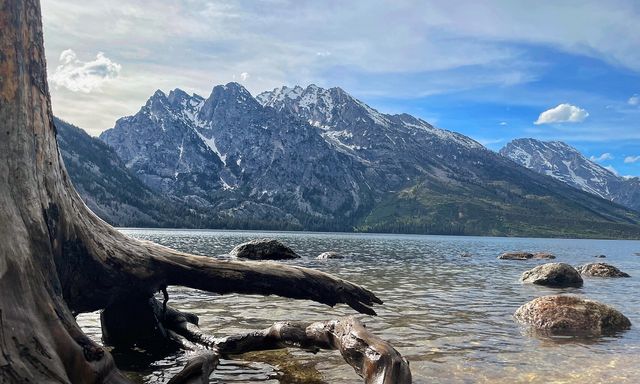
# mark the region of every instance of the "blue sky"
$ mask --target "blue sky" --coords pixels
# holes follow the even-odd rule
[[[134,113],[156,89],[170,90],[177,87],[207,96],[214,85],[236,80],[255,93],[283,85],[339,86],[382,112],[408,112],[441,127],[463,133],[496,150],[511,139],[521,137],[565,141],[622,175],[640,175],[640,3],[634,0],[541,2],[503,1],[316,1],[265,0],[261,1],[155,0],[122,0],[102,1],[48,0],[43,2],[45,38],[54,113],[94,134],[113,126],[116,118]]]

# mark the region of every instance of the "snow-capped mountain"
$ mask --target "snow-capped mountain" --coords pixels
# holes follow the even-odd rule
[[[283,218],[293,212],[321,220],[352,216],[365,204],[370,204],[369,192],[363,177],[364,170],[348,156],[333,149],[319,133],[318,129],[311,126],[304,121],[262,106],[238,83],[230,83],[223,86],[215,86],[207,99],[177,89],[166,95],[160,91],[156,92],[136,115],[118,120],[114,128],[103,133],[100,138],[114,148],[130,168],[149,186],[162,192],[199,200],[204,205],[217,205],[233,217],[265,211],[263,216],[255,219],[270,220],[275,217]]]
[[[254,97],[238,83],[214,87],[208,98],[189,94],[179,89],[166,94],[158,90],[135,115],[119,119],[114,128],[104,132],[100,138],[113,148],[131,170],[151,189],[216,212],[222,217],[265,223],[277,220],[305,229],[324,229],[390,231],[445,233],[490,233],[501,234],[528,233],[519,221],[553,213],[570,217],[576,210],[575,199],[584,200],[585,207],[599,206],[601,214],[584,213],[588,220],[627,220],[627,212],[523,168],[489,150],[467,136],[437,128],[422,120],[406,114],[394,115],[380,113],[338,88],[325,89],[315,86],[274,89]],[[540,208],[541,196],[549,197],[548,212]],[[521,212],[510,216],[504,213],[510,210]],[[487,220],[493,215],[502,215],[495,221]]]
[[[579,151],[563,142],[557,141],[543,141],[527,138],[512,140],[500,150],[500,154],[511,159],[520,164],[539,173],[550,176],[576,188],[615,202],[636,210],[640,210],[640,178],[623,178],[582,155]]]

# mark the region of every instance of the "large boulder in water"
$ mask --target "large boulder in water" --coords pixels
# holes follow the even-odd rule
[[[336,252],[330,251],[328,252],[324,252],[317,256],[317,259],[323,260],[334,259],[343,259],[346,257]]]
[[[275,239],[266,238],[264,239],[257,239],[237,245],[229,254],[234,257],[255,260],[280,260],[301,258],[292,249]]]
[[[545,252],[530,253],[528,252],[506,252],[497,257],[498,259],[509,260],[519,260],[542,259],[555,259],[555,256],[549,253]]]
[[[630,277],[630,275],[609,264],[605,263],[590,263],[578,267],[577,270],[583,275],[593,277]]]
[[[529,326],[535,330],[554,335],[591,335],[595,336],[611,334],[631,328],[631,321],[617,310],[607,305],[592,300],[584,299],[575,296],[561,295],[559,296],[546,296],[537,298],[523,305],[516,311],[514,316],[517,321]]]
[[[562,263],[547,263],[538,266],[530,270],[523,273],[521,279],[523,282],[552,287],[562,288],[563,287],[581,287],[583,284],[583,280],[580,274],[575,268],[568,264]]]

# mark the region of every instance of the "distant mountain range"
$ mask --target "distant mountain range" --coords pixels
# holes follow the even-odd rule
[[[181,206],[198,217],[199,225],[190,220],[185,226],[323,230],[485,235],[615,237],[640,237],[640,215],[604,199],[568,186],[564,183],[529,170],[490,150],[466,136],[437,128],[422,120],[406,114],[394,115],[380,113],[338,88],[325,89],[315,86],[278,88],[254,97],[238,83],[215,87],[207,98],[176,89],[167,94],[157,91],[135,115],[119,119],[114,127],[99,136],[119,158],[119,170],[133,177],[155,196]],[[61,140],[63,155],[74,146]],[[87,200],[94,199],[86,187],[79,187]],[[78,184],[73,167],[68,167],[73,180]],[[171,221],[156,215],[158,221]]]
[[[514,140],[509,143],[500,150],[500,154],[509,158],[520,164],[541,174],[548,175],[576,188],[585,191],[640,212],[640,178],[636,177],[628,178],[620,177],[611,171],[588,159],[574,148],[562,142],[556,141],[547,142],[526,138]]]

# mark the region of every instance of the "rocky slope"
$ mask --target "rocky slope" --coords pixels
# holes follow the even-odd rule
[[[155,194],[132,174],[128,170],[113,150],[99,140],[91,137],[81,129],[59,119],[53,119],[57,132],[58,143],[65,166],[73,182],[76,189],[90,209],[104,220],[114,225],[157,226],[169,224],[155,208],[171,204]]]
[[[538,175],[491,151],[466,136],[440,129],[409,115],[391,115],[380,113],[338,88],[324,89],[316,86],[273,89],[254,97],[238,83],[214,87],[208,98],[188,94],[178,89],[167,94],[157,91],[136,115],[119,119],[114,128],[103,133],[100,138],[113,148],[133,173],[155,192],[176,197],[227,218],[266,223],[275,221],[292,224],[298,228],[398,232],[514,235],[639,236],[638,216],[614,204],[568,187],[563,183]]]
[[[585,191],[635,210],[640,212],[640,178],[623,178],[587,158],[574,148],[562,142],[556,141],[546,142],[528,138],[512,140],[500,150],[500,154],[538,173],[550,176],[578,189]]]

